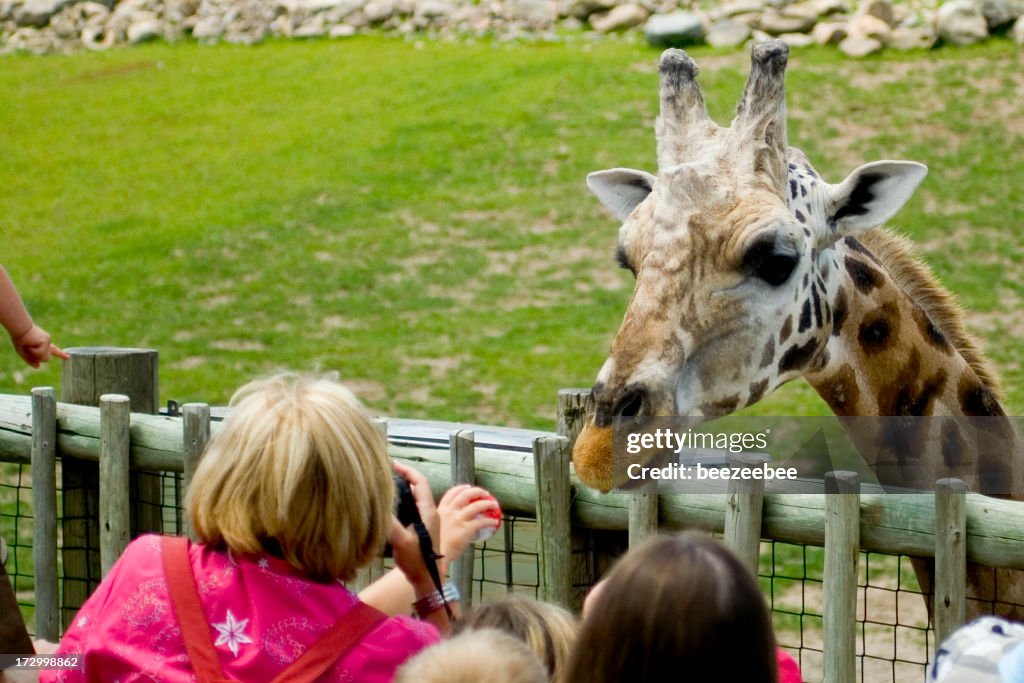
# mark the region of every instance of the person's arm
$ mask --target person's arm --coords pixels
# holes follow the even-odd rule
[[[51,342],[51,337],[46,331],[34,324],[6,270],[0,264],[0,324],[7,330],[16,351],[30,366],[38,368],[41,363],[49,360],[52,355],[67,360],[69,355]]]
[[[482,529],[495,524],[494,520],[480,515],[486,511],[498,508],[498,504],[489,498],[480,500],[489,495],[486,490],[464,484],[454,487],[444,494],[436,509],[436,515],[439,519],[439,529],[440,539],[439,550],[442,557],[438,562],[439,575],[446,578],[448,561],[462,555],[478,532]],[[413,587],[398,568],[392,570],[359,593],[360,600],[390,615],[409,614],[411,604],[416,598]],[[452,607],[456,618],[461,618],[461,613],[456,605]],[[411,478],[415,496],[417,483]],[[423,484],[429,491],[429,485],[423,477]],[[410,477],[402,470],[403,476]]]

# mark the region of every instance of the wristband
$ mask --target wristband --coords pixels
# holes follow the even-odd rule
[[[431,613],[443,607],[450,602],[456,602],[460,600],[460,596],[455,585],[451,583],[445,584],[443,592],[435,590],[419,598],[413,602],[412,606],[415,612],[420,618],[424,618]]]

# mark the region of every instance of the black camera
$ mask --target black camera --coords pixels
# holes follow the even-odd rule
[[[410,484],[402,475],[394,474],[393,479],[396,491],[396,504],[395,515],[402,527],[407,527],[412,524],[421,523],[421,519]],[[383,557],[392,557],[392,548],[389,542],[385,547]]]
[[[393,476],[396,492],[396,509],[395,514],[401,525],[405,527],[421,521],[421,519],[411,487],[410,483],[403,477],[397,474]]]

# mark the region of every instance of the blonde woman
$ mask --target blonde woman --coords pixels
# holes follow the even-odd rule
[[[197,469],[187,499],[188,512],[200,543],[189,546],[150,535],[134,540],[78,614],[59,645],[58,654],[78,654],[82,668],[42,673],[42,681],[160,680],[171,683],[226,678],[243,681],[272,681],[284,671],[309,681],[390,681],[401,663],[449,630],[448,618],[423,561],[416,533],[401,527],[392,515],[395,470],[410,482],[417,505],[436,544],[439,522],[427,480],[416,471],[390,463],[385,443],[358,401],[345,387],[330,378],[280,375],[246,385],[232,398],[232,412],[212,440]],[[423,620],[387,616],[360,601],[344,584],[381,552],[386,540],[394,546],[394,557]],[[413,611],[405,601],[404,614]]]

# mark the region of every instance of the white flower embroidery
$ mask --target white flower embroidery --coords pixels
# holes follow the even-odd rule
[[[259,569],[264,570],[268,570],[270,565],[268,558],[260,558],[257,563]]]
[[[77,625],[79,628],[83,628],[87,625],[88,621],[88,617],[80,617],[77,621]]]
[[[238,621],[229,608],[224,622],[212,624],[219,634],[214,646],[226,644],[234,656],[238,657],[239,644],[246,644],[254,642],[243,633],[248,623],[248,618]]]

